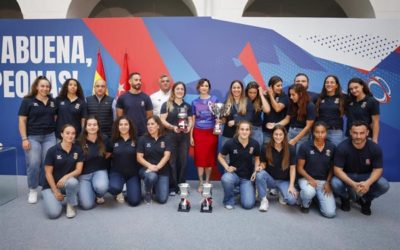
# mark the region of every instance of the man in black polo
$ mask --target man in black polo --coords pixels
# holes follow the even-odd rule
[[[331,184],[334,193],[341,198],[341,209],[344,211],[350,211],[350,203],[349,199],[351,198],[361,205],[361,212],[366,215],[371,215],[371,204],[372,200],[387,192],[389,188],[389,184],[387,180],[382,177],[383,169],[383,158],[382,151],[379,145],[368,139],[368,124],[362,121],[356,121],[351,125],[350,132],[351,139],[347,139],[338,145],[335,155],[334,162],[334,171],[335,177],[333,177]]]
[[[113,121],[113,110],[112,106],[114,98],[107,95],[107,86],[105,80],[100,79],[95,82],[94,90],[95,94],[92,96],[86,98],[87,106],[87,115],[95,115],[98,119],[102,133],[111,138],[111,134]]]
[[[147,119],[153,115],[153,106],[150,97],[146,94],[141,91],[142,82],[140,73],[135,72],[130,74],[129,81],[131,86],[130,90],[119,97],[116,106],[116,111],[118,117],[125,115],[131,120],[137,129],[138,133],[137,132],[138,136],[142,136],[146,131],[146,125]]]

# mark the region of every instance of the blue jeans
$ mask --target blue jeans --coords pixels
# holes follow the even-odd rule
[[[169,161],[171,168],[171,186],[174,191],[179,191],[178,184],[186,182],[186,176],[187,162],[189,150],[190,139],[189,134],[185,134],[181,133],[179,134],[173,133],[170,135],[171,151],[171,156]]]
[[[327,132],[327,139],[337,146],[339,144],[344,140],[343,131],[344,130],[335,130],[329,129]]]
[[[289,181],[287,180],[282,180],[274,179],[267,171],[263,170],[260,170],[256,175],[256,184],[259,196],[260,197],[262,198],[267,196],[267,189],[270,189],[277,188],[284,200],[288,205],[296,205],[297,203],[297,198],[291,195],[288,191],[289,185]]]
[[[110,171],[109,176],[109,193],[115,196],[122,192],[124,184],[126,183],[126,191],[128,204],[132,206],[136,206],[140,204],[141,200],[141,187],[140,180],[138,176],[126,177],[119,173],[115,171]]]
[[[371,185],[368,192],[362,196],[365,201],[371,201],[376,198],[382,195],[388,191],[390,186],[388,181],[384,177],[380,177],[376,182]],[[343,182],[338,178],[334,176],[332,179],[331,184],[334,194],[342,198],[356,200],[356,194],[354,190],[349,186]],[[370,177],[370,173],[364,174],[347,173],[348,177],[357,182],[364,181]]]
[[[323,187],[326,182],[327,181],[317,180],[317,187],[315,188],[308,184],[308,181],[304,178],[297,180],[301,190],[300,195],[302,206],[308,208],[311,203],[313,198],[316,196],[318,200],[319,204],[319,208],[322,215],[328,218],[333,218],[337,214],[335,213],[336,207],[335,199],[333,194],[328,195],[324,193]]]
[[[44,170],[44,163],[45,159],[48,149],[56,144],[56,139],[54,132],[46,135],[33,135],[27,136],[31,146],[30,150],[26,151],[25,152],[27,168],[27,176],[28,188],[33,189],[37,188],[39,185],[43,187],[45,177]]]
[[[290,140],[296,137],[303,129],[304,128],[300,128],[290,127],[289,129],[288,136],[289,140]],[[302,143],[303,143],[309,140],[310,133],[308,133],[302,137],[295,145],[296,153],[297,154],[300,147]]]
[[[254,207],[255,201],[255,196],[254,187],[251,181],[247,179],[240,178],[236,173],[225,172],[221,178],[221,182],[224,190],[224,197],[223,201],[224,205],[230,205],[235,206],[235,196],[234,192],[235,186],[239,186],[240,194],[240,200],[241,206],[245,209],[250,209]]]
[[[61,215],[62,211],[62,207],[63,201],[58,201],[55,197],[51,189],[49,188],[42,191],[42,194],[44,202],[44,206],[45,212],[48,217],[48,218],[53,219],[57,218]],[[65,183],[64,188],[60,189],[60,191],[66,195],[66,203],[74,206],[78,205],[78,200],[77,196],[79,189],[79,183],[77,179],[73,177],[70,177]]]
[[[99,170],[97,171],[79,176],[80,187],[79,188],[79,203],[82,208],[86,210],[94,207],[95,203],[95,197],[103,197],[107,193],[109,185],[107,170]]]
[[[160,175],[156,172],[146,172],[146,168],[141,168],[139,172],[141,177],[144,181],[145,187],[145,192],[151,192],[154,186],[155,192],[155,197],[157,202],[161,204],[165,204],[167,202],[169,194],[169,178],[168,176]]]
[[[263,134],[262,127],[260,126],[253,126],[252,129],[252,135],[251,137],[258,142],[260,146],[260,151],[261,149],[261,148],[264,142],[263,138]]]
[[[269,142],[271,139],[272,138],[272,134],[268,132],[263,132],[263,144],[265,144],[269,143]]]

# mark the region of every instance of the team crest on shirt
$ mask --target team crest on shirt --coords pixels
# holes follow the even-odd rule
[[[151,148],[151,143],[146,143],[146,148]]]
[[[163,141],[160,142],[160,147],[163,148],[165,148],[165,142]]]
[[[361,108],[365,109],[367,104],[368,103],[364,101],[361,105]]]
[[[251,154],[253,154],[254,150],[254,147],[250,147],[249,152]]]
[[[114,143],[114,147],[118,147],[120,145],[118,143]]]
[[[334,103],[337,104],[339,104],[339,98],[335,98],[335,99]]]
[[[80,104],[78,102],[75,106],[75,109],[79,109],[80,108]]]
[[[75,152],[73,155],[73,159],[76,160],[78,159],[78,153]]]
[[[62,155],[56,155],[56,159],[59,160],[63,159],[62,158]]]
[[[315,151],[314,150],[310,150],[310,154],[313,155],[315,154]]]
[[[131,144],[132,147],[135,147],[135,143],[133,141]]]
[[[349,105],[352,106],[355,104],[352,102],[350,102]]]
[[[367,158],[365,162],[366,164],[367,165],[371,165],[371,163],[370,159]]]
[[[60,104],[61,105],[65,105],[65,101],[61,101]]]
[[[233,152],[233,154],[238,154],[238,150],[236,149],[234,149]]]
[[[54,102],[52,100],[50,103],[50,107],[54,108],[55,106]]]
[[[145,106],[145,102],[143,101],[141,101],[141,106],[144,107]]]
[[[322,98],[321,103],[325,103],[325,99],[323,99]]]
[[[35,102],[34,101],[33,106],[38,107],[39,105],[39,104]]]
[[[333,154],[332,153],[330,149],[327,149],[326,152],[326,156],[329,157]]]

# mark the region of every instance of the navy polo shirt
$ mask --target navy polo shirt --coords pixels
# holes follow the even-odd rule
[[[71,172],[74,171],[78,162],[83,162],[83,153],[80,146],[76,144],[73,144],[70,151],[66,152],[61,146],[61,143],[58,143],[50,148],[47,152],[44,162],[45,166],[53,166],[53,177],[56,184],[62,177]],[[43,189],[49,189],[50,187],[46,178],[45,183]]]
[[[328,125],[329,129],[333,129],[338,130],[338,129],[343,130],[343,117],[341,117],[340,112],[340,97],[336,95],[332,96],[326,96],[325,98],[321,99],[319,107],[318,116],[317,120],[325,122]]]
[[[283,150],[279,151],[277,151],[273,146],[272,151],[272,153],[273,165],[268,165],[268,162],[266,156],[266,149],[267,145],[264,145],[261,152],[260,162],[266,163],[266,169],[265,169],[274,179],[281,180],[290,180],[290,166],[292,165],[296,165],[296,154],[295,147],[291,145],[289,145],[289,164],[288,168],[284,171],[282,169]]]
[[[138,136],[143,135],[146,131],[146,125],[147,121],[146,112],[153,110],[152,102],[149,96],[142,92],[138,94],[133,94],[129,92],[126,92],[118,98],[116,106],[118,108],[123,109],[124,113],[134,124],[138,131]]]
[[[25,97],[22,101],[18,114],[20,116],[26,116],[27,118],[26,128],[27,132],[27,136],[32,135],[45,135],[51,133],[55,131],[55,119],[57,108],[54,99],[50,97],[49,98],[46,105],[35,97]]]
[[[313,141],[309,141],[304,143],[300,147],[298,154],[298,159],[305,160],[304,170],[313,178],[317,180],[327,180],[329,173],[330,169],[332,168],[335,149],[335,145],[327,140],[322,151],[319,151],[317,147],[315,146]]]
[[[289,100],[288,96],[284,93],[280,94],[282,95],[275,96],[275,101],[284,105],[285,106],[280,112],[276,112],[271,105],[271,109],[270,113],[264,113],[263,125],[262,126],[264,132],[272,133],[272,130],[267,128],[266,129],[266,124],[272,122],[272,123],[276,123],[282,120],[286,117],[289,104]]]
[[[185,108],[188,116],[189,117],[193,115],[191,105],[185,102],[183,102],[179,105],[174,102],[173,103],[173,110],[171,111],[167,111],[167,102],[164,102],[161,107],[160,114],[164,114],[167,113],[167,119],[166,117],[167,122],[173,125],[177,126],[178,124],[178,113],[180,113],[181,108]]]
[[[156,140],[152,137],[147,134],[139,138],[137,152],[139,153],[143,153],[143,155],[144,159],[150,163],[155,165],[159,163],[164,156],[164,152],[167,151],[171,152],[171,144],[169,141],[167,136],[162,136],[160,137]],[[165,166],[158,171],[159,174],[162,175],[168,176],[170,171],[169,167],[169,163],[167,162]]]
[[[312,102],[308,102],[308,103],[306,106],[306,119],[301,121],[297,119],[297,113],[292,116],[291,117],[290,123],[290,127],[300,128],[304,128],[306,125],[306,121],[310,120],[314,121],[316,118],[315,106]],[[298,104],[293,104],[296,105]]]
[[[138,176],[138,173],[140,166],[137,162],[136,157],[137,150],[137,146],[135,142],[130,139],[126,140],[121,138],[116,141],[110,143],[110,145],[107,150],[112,153],[111,160],[111,170],[115,171],[126,177]]]
[[[101,155],[99,151],[99,148],[98,141],[94,142],[87,140],[85,145],[84,146],[87,151],[86,155],[84,149],[81,150],[83,151],[84,163],[82,174],[89,174],[99,170],[104,170],[108,169],[109,165],[109,161],[105,158],[105,155]],[[107,151],[107,144],[109,144],[107,140],[103,137],[103,142],[105,147],[105,151]]]
[[[378,102],[371,96],[366,96],[365,98],[359,101],[358,102],[354,100],[354,101],[350,100],[346,107],[347,125],[346,135],[348,136],[349,135],[349,131],[351,124],[355,121],[363,121],[367,123],[367,124],[371,124],[372,122],[372,116],[375,115],[379,115],[380,111],[380,107]]]
[[[254,164],[253,158],[260,155],[259,147],[260,147],[257,141],[249,137],[249,141],[245,148],[239,141],[236,137],[227,141],[223,146],[221,152],[222,155],[229,155],[229,166],[233,166],[237,169],[235,173],[241,178],[245,179],[249,179],[254,171]]]
[[[251,121],[253,117],[253,113],[254,111],[252,102],[248,99],[247,98],[246,114],[241,116],[238,112],[238,105],[233,105],[230,109],[230,113],[228,117],[226,119],[226,123],[223,130],[223,136],[225,137],[232,138],[234,135],[236,131],[236,127],[239,122],[243,120],[252,122]],[[235,125],[231,127],[230,128],[227,124],[230,120],[234,120],[235,121]]]
[[[355,148],[350,139],[346,139],[341,143],[338,146],[335,153],[334,161],[334,165],[337,167],[343,168],[343,171],[347,173],[356,173],[358,174],[371,173],[374,168],[383,168],[383,156],[382,151],[379,145],[370,140],[367,140],[365,146],[361,149]]]
[[[76,136],[80,135],[81,131],[81,119],[86,117],[87,108],[85,100],[78,98],[71,102],[69,98],[56,97],[56,103],[58,110],[57,114],[56,129],[57,131],[56,136],[61,139],[61,135],[60,137],[62,127],[66,124],[72,124],[76,130]]]

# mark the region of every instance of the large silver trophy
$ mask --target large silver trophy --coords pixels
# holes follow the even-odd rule
[[[212,184],[208,183],[204,183],[203,185],[203,189],[202,193],[203,199],[201,203],[201,207],[200,211],[202,212],[206,212],[211,213],[212,211],[212,199],[211,194]]]
[[[229,115],[231,106],[223,103],[213,103],[209,101],[208,104],[209,109],[214,116],[219,120]],[[222,124],[217,121],[216,121],[213,132],[215,135],[219,135],[222,134]]]
[[[188,199],[187,198],[189,194],[189,189],[190,187],[188,183],[180,183],[178,186],[180,190],[180,196],[181,198],[180,202],[178,206],[178,211],[181,212],[189,212],[190,210],[190,203]]]

